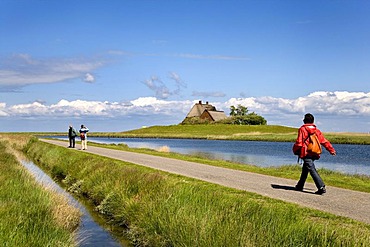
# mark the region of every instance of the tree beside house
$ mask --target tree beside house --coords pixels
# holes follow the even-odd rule
[[[233,106],[230,107],[230,117],[224,123],[232,124],[245,125],[265,125],[268,123],[267,122],[263,117],[259,115],[254,112],[250,113],[247,112],[249,112],[248,108],[239,104],[237,107]]]

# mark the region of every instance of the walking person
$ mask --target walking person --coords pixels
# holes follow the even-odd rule
[[[69,125],[68,135],[69,141],[69,148],[75,148],[75,137],[78,135],[76,130],[74,129],[72,125]]]
[[[327,192],[323,181],[315,168],[314,161],[320,159],[320,154],[312,152],[308,150],[308,146],[310,141],[310,135],[316,134],[318,140],[320,145],[324,146],[327,151],[332,155],[336,155],[336,152],[332,145],[324,136],[314,123],[314,116],[309,113],[305,114],[303,121],[304,123],[300,128],[298,132],[298,136],[294,145],[293,146],[293,150],[294,154],[298,155],[303,161],[302,172],[299,180],[296,186],[295,185],[295,189],[299,191],[303,191],[306,180],[309,172],[313,179],[316,186],[318,190],[314,193],[321,195]]]
[[[81,150],[86,150],[87,148],[87,133],[89,130],[88,128],[83,125],[81,125],[81,127],[79,131],[80,135],[81,143]]]

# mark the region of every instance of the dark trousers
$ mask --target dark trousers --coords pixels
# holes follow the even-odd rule
[[[69,137],[69,144],[70,142],[69,147],[75,148],[75,137]]]
[[[317,188],[319,189],[325,186],[324,182],[323,181],[319,175],[315,167],[314,163],[314,159],[309,157],[306,157],[302,159],[304,161],[301,174],[300,179],[297,184],[297,187],[302,188],[303,188],[309,172],[311,176],[312,177]]]

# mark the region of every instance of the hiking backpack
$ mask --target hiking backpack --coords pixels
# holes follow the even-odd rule
[[[308,152],[313,154],[320,155],[322,152],[322,148],[319,140],[316,134],[317,133],[314,133],[308,136],[309,140],[309,145],[308,143],[307,150]]]

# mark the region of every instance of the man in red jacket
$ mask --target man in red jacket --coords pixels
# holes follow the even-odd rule
[[[315,184],[318,189],[315,193],[321,195],[327,192],[323,181],[319,175],[316,169],[314,164],[314,160],[318,160],[320,158],[320,154],[312,153],[306,149],[308,145],[310,140],[309,136],[315,133],[321,145],[332,155],[336,155],[336,151],[331,144],[323,135],[319,129],[315,126],[314,121],[314,116],[308,112],[304,117],[304,125],[301,126],[298,132],[298,136],[296,141],[293,147],[294,154],[299,155],[299,158],[303,159],[303,165],[301,174],[300,179],[295,187],[299,191],[303,191],[304,185],[306,180],[309,172],[313,179]]]

